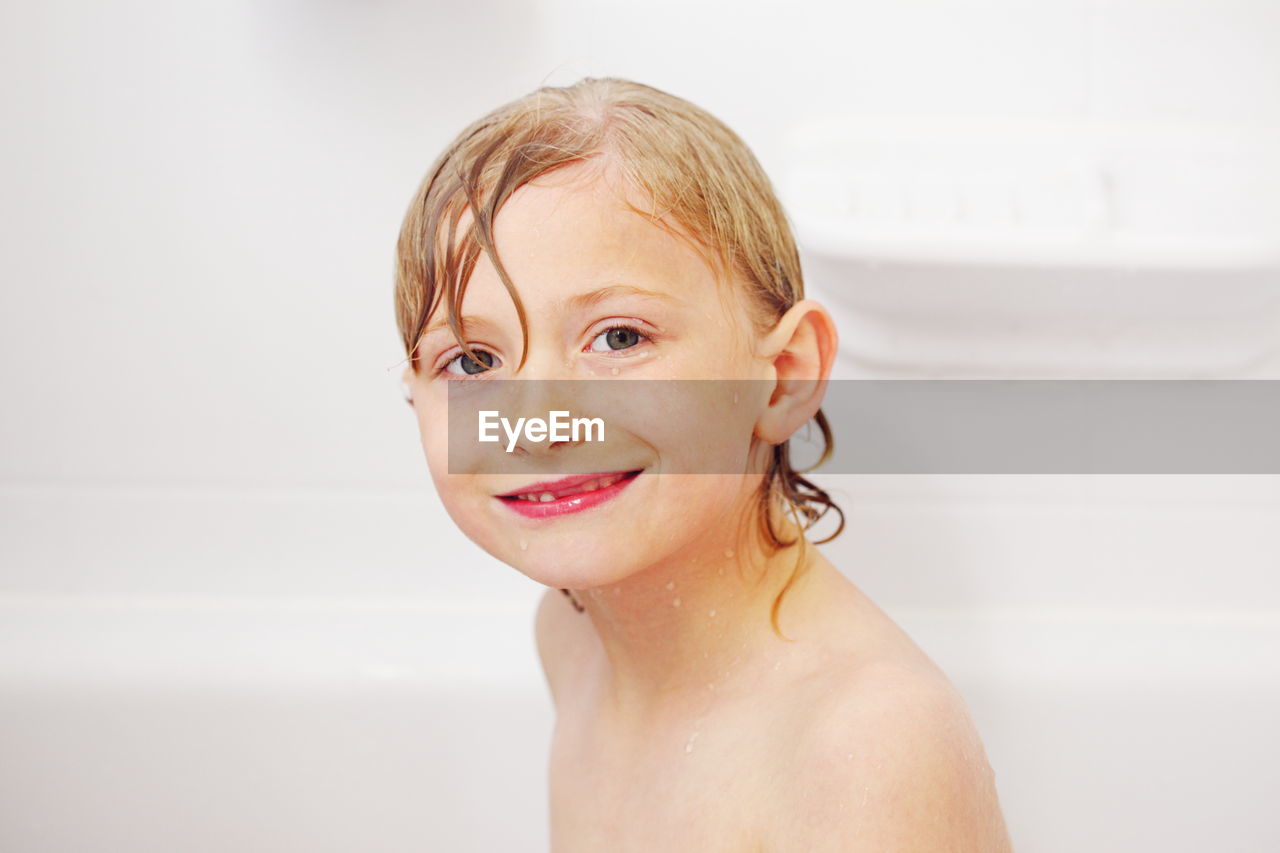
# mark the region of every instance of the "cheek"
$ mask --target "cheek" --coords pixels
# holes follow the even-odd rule
[[[761,384],[748,381],[695,381],[664,382],[660,387],[646,386],[642,405],[631,404],[628,410],[613,421],[622,433],[634,435],[655,451],[660,461],[659,471],[664,474],[739,475],[750,472],[750,454],[756,421],[762,405],[759,400]]]
[[[668,491],[666,504],[671,510],[667,523],[673,523],[704,531],[706,522],[710,519],[722,517],[740,503],[749,491],[749,478],[742,475],[728,474],[693,474],[665,476],[661,478]]]
[[[753,487],[758,485],[759,477],[727,474],[659,474],[654,476],[648,504],[631,525],[616,531],[610,546],[640,558],[642,562],[656,562],[684,555],[700,553],[708,548],[737,548],[729,542],[736,537],[740,522],[752,507]]]
[[[442,506],[459,531],[469,539],[491,553],[495,553],[493,547],[495,541],[501,538],[501,531],[496,529],[486,503],[490,498],[479,487],[473,474],[449,474],[445,460],[441,459],[438,465],[429,465],[435,490]]]
[[[448,432],[447,423],[441,422],[437,423],[434,417],[420,415],[418,422],[421,446],[433,478],[441,477],[448,473]]]
[[[479,471],[467,468],[468,455],[455,449],[451,459],[449,440],[449,418],[433,414],[445,408],[445,403],[428,410],[433,413],[419,416],[420,440],[433,484],[441,503],[454,523],[464,535],[491,552],[491,546],[498,533],[494,528],[488,503],[492,499],[477,478]]]
[[[447,420],[424,415],[419,420],[420,440],[434,486],[442,502],[451,515],[462,526],[466,495],[471,487],[471,477],[464,473],[450,473],[450,458]]]

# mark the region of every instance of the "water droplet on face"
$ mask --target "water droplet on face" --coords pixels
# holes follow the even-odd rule
[[[686,754],[691,753],[693,749],[694,742],[697,738],[700,732],[694,731],[687,742],[686,747]]]
[[[615,595],[620,595],[621,589],[620,584],[619,586],[615,586],[614,591]]]
[[[616,367],[612,367],[610,373],[613,375],[619,375],[620,371],[620,368]]]
[[[716,614],[716,610],[713,609],[709,611],[709,617],[714,617]]]
[[[675,585],[674,582],[668,582],[666,586],[667,590],[673,590]]]
[[[714,690],[714,683],[708,683],[707,687],[710,689]]]
[[[730,549],[725,551],[725,557],[728,558],[733,558],[734,554],[733,550]]]
[[[853,753],[848,753],[846,757],[848,761],[849,760],[853,759],[854,755]]]
[[[679,599],[678,597],[673,600],[672,605],[674,607],[679,607],[681,602],[680,597]]]
[[[776,670],[780,668],[782,662],[783,661],[780,660],[776,661],[773,668]]]
[[[528,542],[522,539],[519,543],[520,548],[522,551],[526,551],[528,547]]]
[[[723,567],[719,567],[717,571],[717,574],[722,576],[724,572]]]

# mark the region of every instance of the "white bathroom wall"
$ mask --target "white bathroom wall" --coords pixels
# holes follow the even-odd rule
[[[793,121],[834,114],[928,115],[1231,123],[1254,126],[1280,125],[1280,106],[1273,94],[1280,81],[1280,58],[1273,47],[1280,27],[1280,7],[1263,0],[1032,0],[997,0],[817,3],[659,1],[638,5],[622,0],[549,0],[549,43],[558,63],[555,81],[582,73],[615,73],[650,80],[708,106],[748,139],[771,171],[781,167],[780,134]]]
[[[454,567],[471,574],[492,565],[459,535],[434,501],[411,421],[398,390],[400,350],[391,311],[393,251],[400,218],[417,183],[446,141],[478,112],[537,84],[549,62],[534,39],[538,11],[528,3],[442,4],[58,2],[5,8],[3,106],[5,288],[0,293],[0,442],[0,500],[5,504],[1,583],[6,591],[29,593],[412,596],[449,590]],[[507,592],[528,598],[535,590],[517,585]],[[491,583],[514,580],[507,569]]]
[[[3,229],[7,276],[0,298],[1,484],[37,501],[79,490],[67,517],[114,503],[115,488],[177,489],[172,508],[194,489],[205,500],[248,501],[260,517],[287,503],[264,494],[299,489],[298,502],[405,498],[421,517],[436,517],[408,417],[397,395],[394,365],[402,358],[390,314],[391,257],[400,217],[416,183],[444,142],[476,113],[544,82],[567,83],[585,74],[634,76],[700,101],[740,130],[776,175],[785,174],[783,135],[796,121],[861,113],[1040,116],[1280,123],[1277,6],[1266,2],[812,3],[645,3],[500,2],[487,4],[276,2],[95,4],[65,1],[4,9]],[[362,531],[380,542],[401,535],[383,523]],[[42,564],[50,590],[76,585]],[[294,575],[301,590],[313,586],[316,571]],[[51,553],[17,536],[10,547]],[[204,580],[169,580],[199,592]],[[448,524],[432,533],[448,541]]]

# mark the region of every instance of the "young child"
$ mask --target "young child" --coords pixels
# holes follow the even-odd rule
[[[889,618],[805,539],[806,531],[835,504],[791,467],[787,439],[812,418],[829,446],[831,433],[819,407],[836,351],[837,333],[824,307],[804,298],[799,257],[784,213],[754,156],[735,134],[707,112],[670,94],[627,80],[587,78],[570,87],[540,89],[473,122],[441,154],[409,207],[398,242],[396,314],[410,364],[403,372],[433,479],[452,520],[486,551],[549,588],[537,610],[535,638],[558,716],[549,760],[553,851],[1008,851],[1010,847],[986,755],[961,697],[943,674]],[[447,413],[450,391],[495,379],[749,380],[768,390],[735,408],[743,417],[690,429],[628,433],[631,465],[554,479],[450,466]],[[741,472],[670,476],[705,433],[752,463]],[[537,446],[526,440],[518,450],[529,463],[571,458],[584,445],[564,440]]]

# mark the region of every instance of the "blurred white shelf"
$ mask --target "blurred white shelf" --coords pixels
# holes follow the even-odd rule
[[[797,126],[787,135],[780,192],[805,250],[853,260],[1124,268],[1249,269],[1280,267],[1280,131],[1208,126],[1122,125],[953,117],[866,116],[828,119]]]

